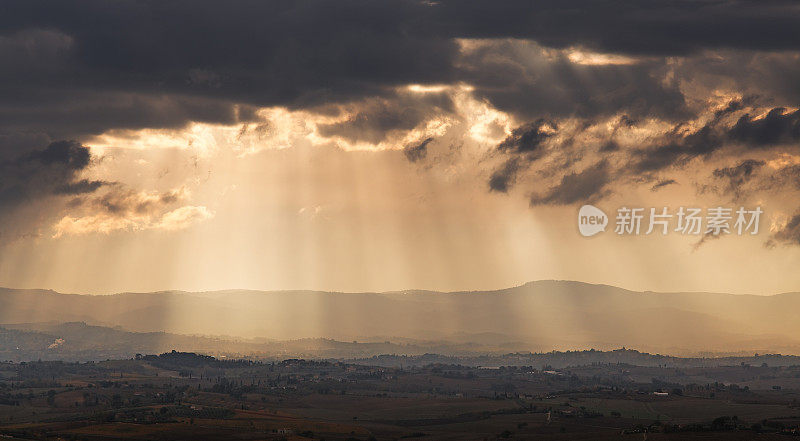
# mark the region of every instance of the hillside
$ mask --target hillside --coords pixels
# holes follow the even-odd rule
[[[99,296],[62,294],[51,291],[0,289],[0,324],[82,322],[140,332],[160,332],[243,338],[282,340],[317,338],[382,342],[406,339],[523,347],[532,350],[634,347],[656,352],[679,354],[704,352],[763,352],[800,353],[800,321],[796,320],[800,304],[800,293],[765,296],[706,293],[669,293],[635,292],[609,286],[560,281],[541,281],[496,291],[452,292],[409,291],[378,293],[345,293],[302,291],[265,292],[236,290],[200,293],[179,292],[129,293]]]

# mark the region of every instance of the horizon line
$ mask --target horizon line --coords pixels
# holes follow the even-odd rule
[[[501,288],[462,290],[441,290],[414,288],[408,289],[377,291],[347,291],[316,289],[264,289],[242,288],[230,288],[207,290],[166,289],[150,291],[126,291],[95,293],[86,293],[64,292],[50,288],[20,288],[4,286],[0,286],[3,290],[26,291],[46,291],[62,295],[97,296],[110,296],[136,294],[164,294],[168,293],[191,294],[212,294],[233,291],[240,291],[256,293],[299,293],[303,292],[337,294],[373,294],[377,295],[388,294],[428,293],[445,294],[461,294],[494,293],[515,289],[538,283],[560,283],[577,284],[610,288],[626,291],[635,294],[702,294],[761,297],[772,297],[790,294],[800,294],[800,289],[796,291],[787,291],[764,294],[746,293],[737,293],[701,290],[673,291],[636,290],[608,284],[565,279],[539,279]]]

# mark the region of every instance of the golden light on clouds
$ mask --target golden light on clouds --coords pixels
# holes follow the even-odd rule
[[[59,238],[66,235],[83,235],[97,233],[106,235],[117,232],[130,232],[148,230],[176,231],[187,228],[197,223],[213,218],[214,213],[204,206],[182,205],[191,198],[191,193],[185,186],[164,192],[146,191],[137,191],[115,184],[93,199],[87,201],[58,220],[53,226],[52,238]]]
[[[432,137],[443,137],[454,125],[466,123],[473,139],[488,144],[497,142],[509,134],[514,123],[510,116],[492,107],[488,102],[476,99],[472,93],[474,88],[466,84],[428,86],[414,84],[399,88],[399,93],[424,94],[447,94],[455,103],[455,113],[439,115],[423,121],[416,127],[406,130],[396,130],[390,133],[380,142],[354,141],[335,135],[324,136],[320,133],[319,126],[347,123],[358,117],[362,104],[356,103],[340,107],[338,115],[317,114],[303,110],[294,111],[278,107],[257,109],[258,121],[228,125],[194,122],[182,128],[170,129],[111,130],[96,136],[86,143],[100,156],[109,149],[173,149],[190,150],[203,157],[211,156],[220,149],[232,149],[240,155],[253,154],[263,150],[288,148],[302,140],[318,145],[332,144],[346,151],[365,151],[398,150]]]
[[[443,92],[450,89],[453,86],[445,85],[428,85],[412,84],[405,87],[408,91],[419,93],[438,93]]]
[[[645,240],[607,235],[590,240],[579,237],[572,222],[575,209],[568,204],[537,205],[533,199],[560,187],[585,189],[568,181],[600,163],[607,164],[608,181],[599,206],[611,212],[620,205],[665,206],[720,204],[729,183],[720,178],[698,184],[698,177],[738,165],[739,158],[723,155],[686,155],[685,161],[636,175],[626,172],[637,158],[701,130],[741,95],[716,86],[688,103],[699,111],[679,121],[646,113],[635,118],[626,111],[602,111],[590,118],[572,112],[533,118],[494,103],[486,89],[462,82],[392,86],[386,96],[366,97],[301,109],[276,106],[255,109],[248,120],[230,124],[191,122],[178,128],[112,129],[85,140],[93,155],[92,164],[75,177],[103,183],[95,192],[73,195],[47,224],[38,241],[35,248],[5,250],[6,261],[46,259],[53,270],[52,278],[72,290],[110,291],[120,289],[222,289],[226,288],[376,290],[415,288],[448,289],[496,288],[548,277],[623,285],[634,289],[756,291],[758,283],[747,276],[748,267],[773,275],[788,268],[772,259],[745,263],[715,261],[719,249],[729,254],[764,255],[763,239],[726,240],[696,248],[695,241],[674,237]],[[462,40],[461,56],[485,57],[510,74],[511,80],[549,82],[546,92],[518,98],[532,100],[558,97],[565,87],[549,63],[565,63],[573,68],[634,65],[638,59],[567,49],[544,49],[533,43],[513,40]],[[69,253],[54,249],[69,246],[71,251],[91,255],[113,248],[117,266],[114,276],[88,284],[91,275],[65,264]],[[747,151],[747,159],[764,160],[773,171],[800,164],[796,153]],[[771,199],[756,199],[769,210],[764,222],[775,232],[786,226],[792,213]],[[515,173],[507,192],[490,191],[488,182],[494,172],[509,164]],[[582,88],[576,96],[594,98],[591,70],[580,70],[573,78]],[[533,124],[527,143],[502,150],[497,146]],[[32,276],[6,265],[0,272],[7,280],[29,281]],[[790,287],[800,276],[774,277],[773,291]],[[133,269],[161,273],[151,281],[138,280]],[[753,118],[765,118],[770,107],[750,107]],[[744,111],[722,117],[729,127]],[[786,256],[797,251],[783,248],[769,252]],[[697,267],[709,268],[712,278],[692,270]],[[694,91],[700,84],[681,85]]]
[[[615,54],[606,54],[589,52],[577,49],[570,49],[567,56],[571,62],[582,65],[630,65],[638,62],[636,58]]]
[[[54,231],[53,238],[58,238],[64,235],[80,235],[94,233],[108,234],[119,231],[132,231],[153,229],[157,230],[174,231],[187,228],[199,222],[212,218],[214,214],[204,206],[184,206],[165,213],[158,218],[151,215],[129,215],[122,217],[104,214],[89,215],[82,217],[65,216],[53,226]]]
[[[778,170],[791,166],[796,165],[800,165],[800,156],[787,153],[781,153],[775,158],[767,161],[767,165],[773,169]]]
[[[235,136],[235,127],[216,124],[210,124],[194,122],[183,128],[177,129],[150,129],[128,130],[112,130],[96,136],[85,144],[101,155],[109,148],[140,149],[192,149],[205,156],[210,155],[213,150],[217,148],[220,142]]]

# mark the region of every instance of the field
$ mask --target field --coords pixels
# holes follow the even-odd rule
[[[291,439],[344,440],[451,439],[455,440],[532,439],[561,440],[644,439],[783,439],[798,432],[800,425],[800,369],[794,366],[771,367],[729,366],[683,370],[612,364],[591,364],[552,371],[523,365],[490,369],[440,364],[412,367],[381,367],[332,361],[287,360],[280,362],[226,361],[183,353],[90,363],[37,362],[0,364],[0,434],[15,439],[128,440],[216,439],[267,440]],[[676,376],[693,380],[704,376],[718,378],[710,383],[683,383],[675,381]],[[731,377],[747,380],[739,384],[731,382]],[[649,375],[650,382],[636,380]]]

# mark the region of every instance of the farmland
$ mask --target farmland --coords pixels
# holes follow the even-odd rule
[[[689,368],[639,366],[617,363],[598,363],[560,368],[511,365],[488,368],[450,364],[433,364],[406,366],[379,366],[332,360],[285,360],[281,361],[223,360],[187,353],[172,352],[156,356],[138,356],[132,359],[79,363],[52,362],[0,363],[0,434],[17,439],[130,440],[155,439],[304,439],[347,440],[445,439],[621,439],[666,439],[781,439],[797,433],[800,422],[800,366],[739,365]]]

